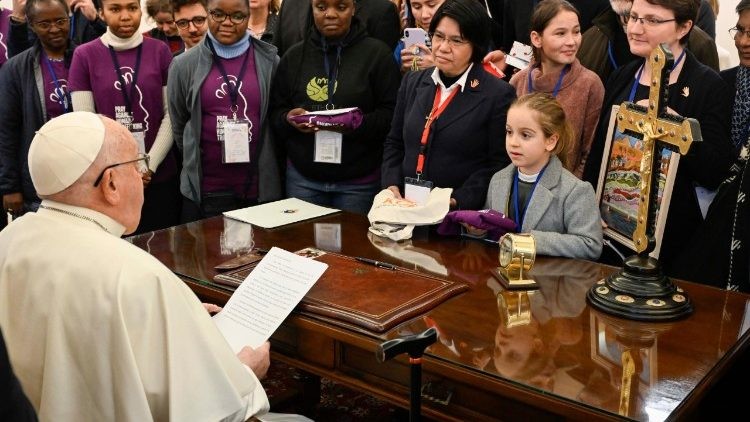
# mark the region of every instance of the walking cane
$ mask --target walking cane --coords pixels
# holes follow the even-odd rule
[[[376,355],[379,362],[384,362],[403,353],[408,353],[411,370],[410,383],[410,422],[418,422],[421,418],[421,359],[424,352],[427,347],[435,342],[437,338],[437,330],[434,328],[430,328],[421,333],[387,341],[379,345]]]

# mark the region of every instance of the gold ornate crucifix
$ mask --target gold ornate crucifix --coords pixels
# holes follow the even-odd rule
[[[646,255],[654,249],[655,244],[653,223],[656,217],[656,203],[658,187],[658,172],[654,170],[657,141],[665,145],[669,150],[676,150],[682,155],[687,154],[692,143],[702,141],[699,124],[696,120],[667,113],[667,88],[673,60],[673,55],[664,43],[652,50],[647,65],[652,70],[647,108],[628,102],[623,102],[617,115],[618,130],[624,133],[626,130],[643,136],[643,153],[640,168],[641,180],[637,224],[632,238],[638,255]]]
[[[686,155],[693,142],[701,141],[700,126],[696,120],[667,113],[668,80],[674,60],[666,45],[662,44],[652,51],[646,64],[651,72],[648,106],[644,107],[628,102],[622,103],[616,118],[619,132],[642,136],[643,151],[640,168],[641,177],[637,224],[632,238],[638,253],[626,259],[621,270],[597,282],[587,293],[587,299],[594,308],[625,318],[646,321],[664,321],[677,319],[689,315],[692,311],[691,300],[662,271],[658,260],[648,255],[655,248],[654,229],[658,191],[658,167],[655,171],[655,154],[663,147]]]

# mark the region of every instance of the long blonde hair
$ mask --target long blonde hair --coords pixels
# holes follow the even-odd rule
[[[565,112],[562,106],[550,93],[535,92],[521,96],[510,107],[512,108],[525,106],[530,110],[536,112],[537,121],[542,129],[544,136],[548,138],[555,134],[559,137],[555,147],[551,153],[559,158],[565,168],[568,168],[567,157],[567,152],[574,141],[574,133],[572,127],[566,118]]]

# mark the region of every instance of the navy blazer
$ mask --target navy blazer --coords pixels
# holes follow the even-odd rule
[[[505,127],[508,108],[516,96],[514,88],[504,81],[486,72],[481,65],[475,65],[470,69],[464,90],[456,95],[438,119],[434,121],[427,145],[425,162],[422,179],[432,181],[435,187],[454,188],[452,195],[460,209],[480,209],[484,204],[490,177],[510,163],[505,147]],[[434,67],[422,71],[407,73],[400,87],[390,132],[385,140],[382,170],[382,187],[399,186],[403,192],[404,177],[416,177],[416,165],[426,116],[430,113],[436,93],[436,85],[431,77]]]

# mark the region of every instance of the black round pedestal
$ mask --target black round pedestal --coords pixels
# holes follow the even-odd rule
[[[669,278],[663,275],[658,260],[647,256],[634,255],[625,260],[623,269],[605,279],[599,281],[587,292],[587,299],[593,307],[604,312],[628,319],[644,321],[667,321],[682,318],[692,313],[691,301],[682,290],[674,285]]]

